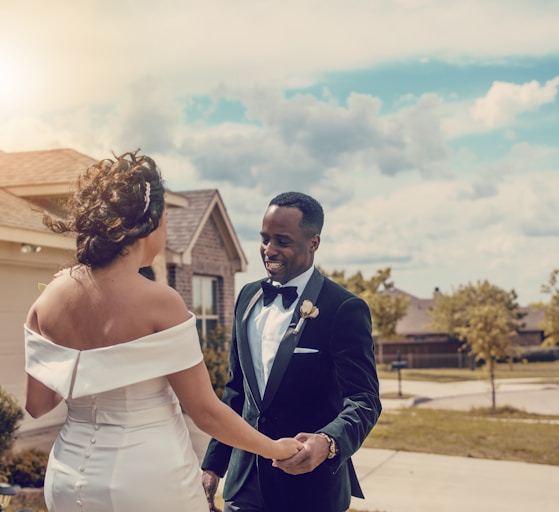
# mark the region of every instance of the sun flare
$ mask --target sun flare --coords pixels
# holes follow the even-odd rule
[[[4,52],[0,48],[0,108],[5,111],[19,107],[26,101],[26,96],[30,89],[29,82],[26,78],[27,73],[24,60],[13,53]]]

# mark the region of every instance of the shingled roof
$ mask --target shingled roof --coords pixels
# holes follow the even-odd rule
[[[186,263],[190,262],[191,252],[202,228],[206,225],[207,220],[212,216],[222,234],[222,240],[232,260],[238,261],[238,271],[246,271],[247,261],[239,241],[231,224],[222,199],[217,189],[176,192],[174,193],[185,198],[188,204],[188,208],[168,208],[167,222],[168,226],[167,249],[175,253],[184,254],[183,258]]]
[[[421,335],[441,333],[430,325],[431,319],[429,310],[433,302],[433,298],[419,298],[397,288],[393,287],[381,293],[392,295],[403,296],[409,298],[409,303],[406,314],[397,324],[397,330],[400,335]]]
[[[29,202],[24,199],[17,197],[6,191],[0,189],[0,225],[15,228],[19,228],[37,231],[44,231],[47,229],[43,226],[41,213],[33,209]]]
[[[195,239],[198,226],[200,226],[204,218],[208,213],[214,198],[218,195],[217,189],[206,189],[208,190],[186,191],[176,193],[184,197],[188,200],[188,208],[169,208],[167,220],[168,230],[167,249],[177,253],[181,253],[185,252]]]
[[[10,153],[0,152],[0,188],[9,188],[23,185],[52,184],[72,184],[82,171],[97,160],[71,149],[55,149],[51,150],[24,152],[16,152]]]

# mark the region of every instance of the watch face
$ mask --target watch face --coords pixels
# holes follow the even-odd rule
[[[328,457],[329,459],[333,458],[336,454],[337,450],[336,449],[336,445],[334,440],[330,439],[329,452]]]

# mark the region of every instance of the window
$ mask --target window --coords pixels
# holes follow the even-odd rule
[[[208,333],[217,327],[219,318],[218,313],[217,301],[218,295],[218,279],[214,277],[204,276],[193,276],[193,311],[197,318],[197,326],[199,333],[202,338],[206,337]]]

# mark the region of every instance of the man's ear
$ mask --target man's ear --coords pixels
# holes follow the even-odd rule
[[[310,251],[314,253],[318,248],[320,244],[320,234],[314,234],[309,241],[309,243]]]

